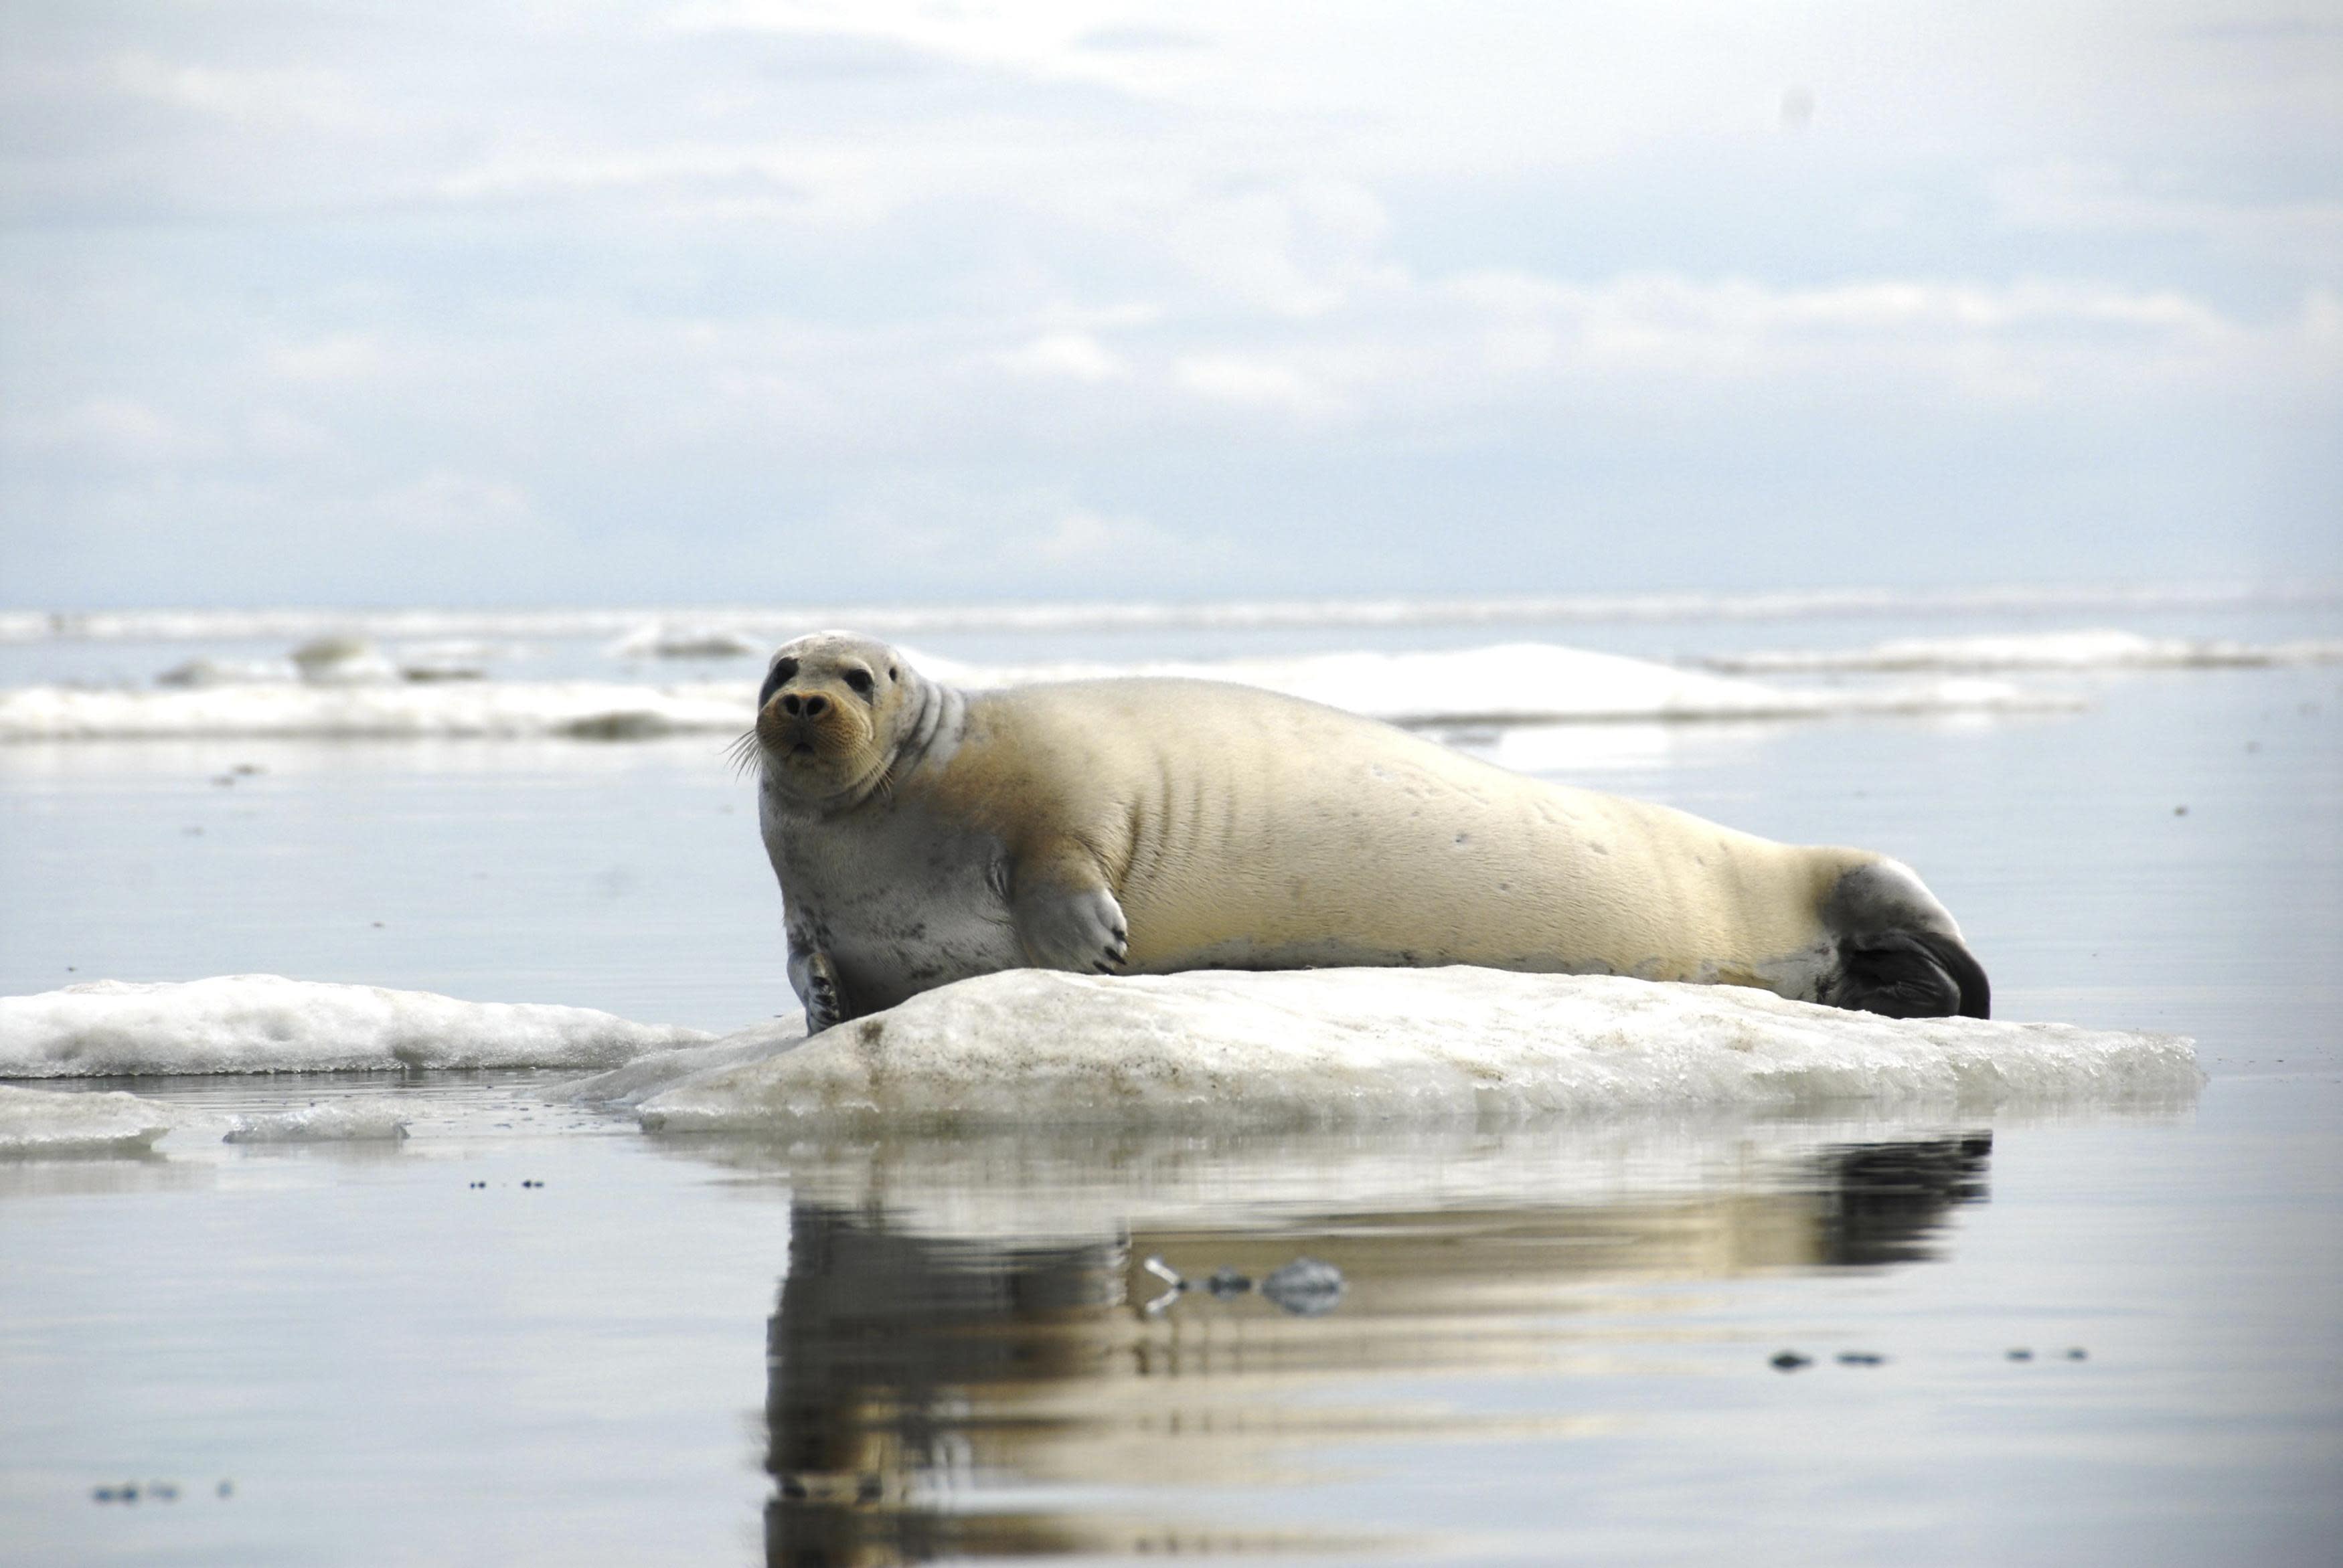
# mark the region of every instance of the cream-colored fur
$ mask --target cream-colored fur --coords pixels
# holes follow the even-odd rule
[[[777,653],[759,722],[763,832],[787,904],[793,980],[817,1024],[883,1007],[949,980],[1021,965],[1117,972],[1363,965],[1460,965],[1753,985],[1799,1000],[1844,1000],[1845,940],[1922,930],[1959,941],[1952,919],[1905,867],[1864,850],[1777,844],[1669,809],[1527,779],[1385,724],[1255,689],[1186,680],[1102,680],[964,694],[925,681],[882,642],[834,632],[800,639]]]

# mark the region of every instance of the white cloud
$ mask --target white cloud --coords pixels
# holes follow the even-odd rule
[[[1252,408],[1273,410],[1308,417],[1319,417],[1337,412],[1334,400],[1313,383],[1296,365],[1259,354],[1219,353],[1181,357],[1171,367],[1176,386],[1199,397]]]
[[[1166,531],[1135,517],[1110,517],[1092,510],[1076,509],[1065,512],[1048,531],[1025,542],[1025,549],[1033,557],[1052,567],[1132,563],[1181,548],[1181,541]]]
[[[308,66],[272,68],[230,67],[162,59],[145,54],[128,54],[114,61],[111,74],[114,85],[126,95],[225,121],[295,134],[324,130],[340,132],[385,128],[391,121],[376,105],[361,81],[346,73]]]
[[[136,397],[97,395],[50,412],[12,414],[0,426],[0,437],[20,452],[80,455],[107,462],[143,466],[158,465],[199,456],[211,445],[200,432]]]
[[[456,537],[483,534],[532,537],[546,533],[546,518],[527,488],[508,479],[447,470],[435,470],[372,496],[357,510],[365,519],[394,531],[440,537]]]
[[[362,382],[377,378],[391,367],[395,357],[377,333],[345,331],[303,341],[279,344],[266,351],[266,361],[270,371],[282,379],[299,384],[324,384]]]
[[[1045,379],[1059,378],[1092,384],[1122,378],[1129,374],[1128,367],[1093,335],[1077,330],[1045,333],[1017,347],[994,356],[996,363],[1018,377]]]
[[[2001,214],[2008,222],[2029,228],[2057,232],[2193,236],[2238,255],[2331,269],[2343,263],[2343,200],[2328,196],[2257,201],[2138,190],[2117,166],[2058,164],[2006,170],[1992,183]]]

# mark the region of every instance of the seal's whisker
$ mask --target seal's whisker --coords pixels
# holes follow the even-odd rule
[[[757,732],[752,728],[727,745],[723,751],[736,776],[744,776],[756,769],[759,762],[759,739]]]

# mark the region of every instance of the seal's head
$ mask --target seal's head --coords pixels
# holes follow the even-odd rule
[[[898,652],[880,641],[849,632],[820,632],[789,642],[773,654],[758,700],[755,737],[767,785],[790,804],[812,809],[851,804],[882,788],[902,749],[909,719],[919,712],[919,678]]]

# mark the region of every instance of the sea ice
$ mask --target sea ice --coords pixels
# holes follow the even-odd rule
[[[639,627],[608,646],[610,656],[627,660],[651,658],[730,658],[767,653],[782,638],[763,636],[728,626],[654,621]]]
[[[1212,663],[1094,664],[980,668],[910,653],[914,664],[940,678],[968,687],[1018,686],[1048,679],[1128,676],[1169,676],[1224,680],[1277,690],[1402,724],[1517,724],[1582,720],[1805,718],[1851,713],[2005,712],[2074,707],[2074,700],[1972,678],[1885,687],[1780,687],[1641,659],[1544,644],[1514,644],[1468,649],[1394,653],[1358,652]],[[157,690],[41,686],[0,689],[0,740],[212,736],[305,738],[573,738],[626,739],[689,732],[740,733],[753,720],[754,679],[677,683],[365,680],[203,684]]]
[[[749,728],[754,685],[743,680],[659,685],[587,680],[548,682],[401,679],[387,683],[337,686],[269,682],[205,685],[166,690],[33,686],[0,689],[0,741],[212,737],[306,739],[525,739],[561,736],[586,739],[634,739],[688,732],[737,732]]]
[[[428,992],[245,975],[158,984],[102,980],[33,995],[0,997],[0,1079],[141,1074],[538,1067],[580,1069],[613,1067],[643,1052],[708,1040],[704,1031],[629,1021],[604,1012],[569,1006],[468,1002]]]
[[[630,1108],[679,1082],[719,1069],[763,1059],[804,1040],[802,1015],[745,1028],[708,1043],[647,1053],[621,1066],[548,1091],[548,1099],[582,1104]]]
[[[397,1141],[407,1138],[407,1122],[414,1113],[411,1108],[395,1101],[381,1099],[344,1099],[317,1101],[293,1111],[240,1115],[233,1119],[222,1141],[229,1143],[359,1141]]]
[[[164,1108],[126,1092],[63,1092],[0,1085],[0,1156],[135,1152],[148,1149],[175,1125]]]
[[[1802,718],[1857,712],[2018,711],[2072,706],[2070,699],[2041,696],[1993,681],[1936,682],[1921,687],[1787,689],[1628,657],[1541,643],[1518,643],[1463,649],[1393,652],[1357,651],[1207,663],[1067,664],[987,668],[955,665],[914,653],[915,665],[964,687],[1019,686],[1044,680],[1137,676],[1222,680],[1266,689],[1403,725],[1518,724],[1580,720]]]
[[[1775,673],[2056,670],[2082,671],[2164,668],[2244,668],[2343,662],[2343,639],[2303,639],[2262,645],[2221,639],[2154,638],[2118,629],[2082,630],[1889,640],[1859,649],[1778,649],[1713,656],[1704,661],[1714,668],[1736,672]]]
[[[2201,1079],[2189,1042],[2178,1038],[1961,1019],[1900,1020],[1793,1002],[1755,990],[1494,971],[1460,967],[1101,978],[1024,969],[960,982],[739,1064],[707,1069],[639,1102],[645,1128],[672,1131],[1110,1123],[1309,1126],[1715,1107],[1805,1111],[1843,1103],[1885,1102],[1969,1111],[2064,1101],[2145,1101],[2192,1098]]]

